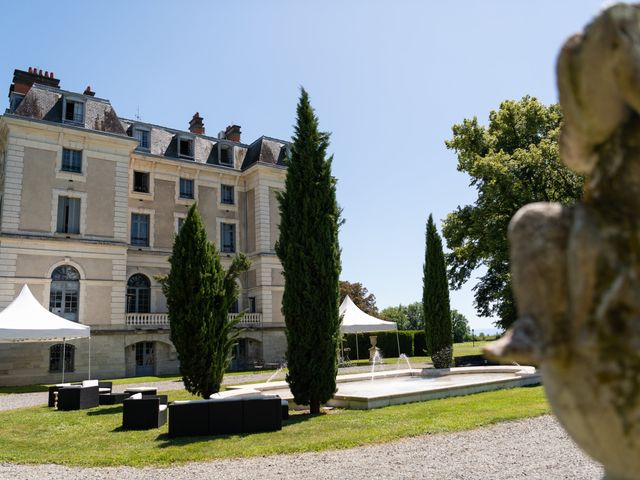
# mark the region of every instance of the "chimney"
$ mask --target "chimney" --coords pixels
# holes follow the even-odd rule
[[[201,135],[205,133],[205,129],[202,116],[201,118],[197,111],[193,116],[189,123],[189,132],[196,134],[201,134]]]
[[[43,72],[42,70],[35,67],[29,67],[28,71],[24,71],[16,69],[14,71],[13,81],[10,87],[9,95],[14,92],[17,94],[24,95],[30,90],[31,86],[35,83],[41,84],[56,88],[59,88],[60,79],[55,79],[53,72]]]
[[[83,95],[87,96],[91,96],[91,97],[95,96],[95,91],[94,93],[91,89],[91,85],[87,86],[83,93]]]
[[[238,125],[231,125],[226,128],[225,133],[225,139],[230,140],[236,142],[240,142],[241,140],[241,127]]]

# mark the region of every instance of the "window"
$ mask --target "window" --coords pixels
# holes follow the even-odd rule
[[[149,173],[145,172],[134,171],[134,176],[133,191],[143,193],[149,193]]]
[[[230,305],[228,313],[236,314],[239,313],[239,303],[237,299]]]
[[[224,165],[228,165],[233,166],[233,160],[232,155],[233,151],[231,146],[226,145],[221,145],[220,148],[220,163]]]
[[[63,148],[61,170],[64,171],[78,173],[82,173],[82,151]]]
[[[71,265],[63,265],[56,268],[52,273],[51,278],[49,310],[53,313],[68,320],[78,322],[79,287],[80,276],[77,270]]]
[[[233,205],[235,203],[234,198],[234,186],[228,185],[224,185],[224,183],[221,187],[221,203]]]
[[[256,298],[254,297],[248,297],[248,309],[249,313],[256,313]]]
[[[84,105],[82,102],[71,100],[65,100],[65,111],[64,120],[68,122],[79,123],[81,124],[84,123]]]
[[[192,199],[194,198],[194,180],[188,179],[180,178],[179,191],[179,198]]]
[[[131,213],[131,244],[138,246],[149,246],[149,234],[150,216],[146,214]]]
[[[139,147],[143,149],[150,149],[150,131],[136,128],[133,133],[135,138],[139,141]]]
[[[80,233],[80,200],[81,199],[61,196],[58,199],[57,226],[57,233],[67,233],[76,234]]]
[[[50,347],[49,370],[51,372],[62,372],[63,352],[63,344],[57,344]],[[75,346],[67,344],[64,347],[64,363],[66,372],[73,372],[75,365],[74,356],[75,358]]]
[[[193,158],[194,154],[193,153],[193,140],[188,138],[178,138],[178,156],[181,157]]]
[[[129,279],[127,285],[127,313],[150,313],[150,281],[145,275],[139,274],[134,274]]]
[[[221,244],[222,246],[221,251],[225,253],[235,253],[235,224],[221,223]]]

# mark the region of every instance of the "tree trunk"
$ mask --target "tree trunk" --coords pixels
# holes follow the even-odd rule
[[[319,414],[320,412],[320,403],[318,400],[312,399],[310,402],[310,414]]]

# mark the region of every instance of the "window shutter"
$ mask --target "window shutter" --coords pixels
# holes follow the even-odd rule
[[[56,231],[64,233],[65,231],[65,205],[67,198],[60,196],[58,199],[58,206],[57,223],[57,227]]]
[[[68,233],[80,233],[79,227],[80,223],[80,199],[74,198],[68,198],[69,208],[68,229]]]

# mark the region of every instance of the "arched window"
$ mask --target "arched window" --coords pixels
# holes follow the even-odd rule
[[[62,372],[63,350],[63,344],[57,344],[50,347],[49,362],[49,372]],[[68,344],[64,345],[65,349],[64,362],[65,360],[65,372],[73,372],[75,369],[75,346]]]
[[[68,320],[78,322],[79,293],[79,285],[80,275],[76,269],[69,265],[63,265],[56,268],[52,273],[52,279],[50,293],[50,311]]]
[[[145,275],[139,274],[134,274],[129,278],[127,286],[127,313],[150,313],[150,281]]]

